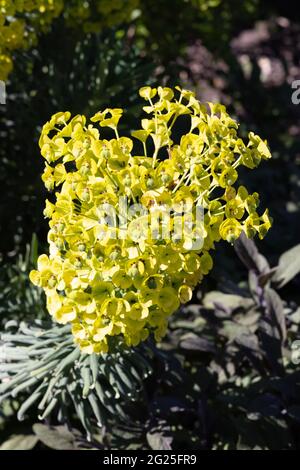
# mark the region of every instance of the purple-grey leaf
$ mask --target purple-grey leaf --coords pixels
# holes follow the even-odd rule
[[[235,241],[234,246],[235,250],[241,260],[249,270],[250,269],[254,270],[260,274],[265,273],[269,270],[269,265],[265,257],[259,253],[257,248],[254,242],[250,239],[242,232],[241,236]]]
[[[286,284],[297,275],[300,271],[300,243],[286,252],[280,257],[278,266],[276,271],[273,277],[273,281],[277,283],[279,288],[283,287]]]

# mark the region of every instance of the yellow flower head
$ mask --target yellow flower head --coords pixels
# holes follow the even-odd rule
[[[270,158],[267,144],[254,134],[249,133],[249,142],[245,143],[237,134],[238,125],[230,117],[223,106],[210,103],[206,106],[198,102],[192,92],[179,89],[142,87],[139,95],[148,102],[145,108],[148,118],[141,121],[141,129],[132,132],[132,138],[119,136],[118,125],[123,109],[107,109],[94,114],[89,125],[85,116],[71,117],[70,113],[58,113],[44,126],[40,140],[41,153],[45,160],[45,170],[42,177],[47,189],[56,191],[54,204],[46,200],[45,216],[49,218],[49,256],[41,255],[38,261],[38,269],[30,274],[31,281],[45,290],[47,298],[47,308],[56,321],[63,324],[70,323],[75,341],[84,353],[98,353],[110,351],[113,336],[123,341],[128,346],[135,346],[152,334],[159,341],[166,332],[168,317],[176,311],[180,305],[191,300],[194,288],[213,267],[211,252],[222,238],[232,244],[244,230],[246,235],[264,237],[272,224],[267,210],[260,216],[258,212],[259,198],[257,193],[249,194],[245,187],[237,186],[239,166],[255,167],[261,160]],[[173,135],[173,126],[180,115],[191,129],[178,138]],[[102,139],[103,126],[112,134],[110,140]],[[143,145],[143,154],[135,155],[135,149]]]

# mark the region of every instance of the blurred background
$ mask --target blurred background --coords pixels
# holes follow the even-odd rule
[[[100,448],[223,449],[300,449],[300,346],[298,355],[300,312],[300,199],[300,105],[292,102],[293,82],[300,79],[300,15],[297,3],[288,1],[244,0],[92,0],[44,1],[5,2],[0,14],[0,79],[6,84],[6,104],[0,104],[0,188],[0,330],[11,320],[21,322],[47,318],[43,296],[28,282],[28,273],[35,263],[38,254],[46,251],[47,223],[42,214],[46,195],[41,179],[43,161],[39,154],[38,141],[42,125],[56,112],[61,111],[91,115],[106,107],[121,107],[127,109],[121,131],[129,133],[135,126],[142,106],[137,91],[142,86],[177,85],[194,90],[201,101],[222,102],[240,123],[241,134],[245,137],[250,129],[268,141],[274,159],[262,163],[255,172],[241,172],[241,183],[260,193],[262,207],[269,207],[274,224],[265,240],[254,243],[239,242],[235,247],[220,242],[215,255],[213,271],[195,293],[191,303],[179,311],[172,319],[168,335],[157,350],[156,369],[145,383],[144,394],[129,411],[132,425],[108,425],[93,445]],[[3,400],[0,415],[0,441],[4,447],[16,445],[11,436],[29,436],[37,419],[34,413],[20,424],[15,415],[21,402],[16,398]],[[56,448],[54,442],[39,429],[34,440],[18,441],[19,448]],[[75,430],[67,442],[71,449],[89,445],[75,415],[72,426]],[[55,421],[48,420],[53,432],[59,433]]]

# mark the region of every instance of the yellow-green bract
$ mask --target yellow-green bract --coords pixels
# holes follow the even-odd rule
[[[246,143],[237,135],[238,125],[220,104],[201,104],[190,91],[179,89],[143,87],[139,94],[148,102],[144,109],[146,116],[141,122],[141,128],[132,133],[132,138],[119,136],[118,125],[123,109],[106,109],[95,114],[89,124],[85,116],[79,115],[72,118],[69,112],[62,112],[55,115],[44,125],[40,141],[41,152],[46,164],[43,180],[48,190],[57,190],[55,203],[46,201],[45,216],[50,218],[49,242],[50,252],[39,257],[37,270],[30,273],[31,281],[45,290],[49,312],[58,323],[71,323],[75,341],[85,353],[109,352],[111,338],[115,336],[122,338],[128,346],[134,346],[147,338],[151,332],[157,341],[166,333],[168,318],[181,304],[191,299],[193,289],[212,268],[211,252],[215,247],[215,243],[223,239],[231,243],[244,231],[249,238],[257,234],[263,238],[271,225],[267,209],[261,216],[257,211],[259,200],[257,193],[249,194],[246,188],[238,185],[238,168],[243,165],[251,169],[271,156],[265,141],[250,132]],[[180,124],[183,119],[190,129],[175,139],[174,124]],[[161,214],[149,231],[149,220],[157,210],[169,212],[165,223]],[[129,213],[125,233],[120,224],[123,200]],[[114,208],[118,226],[107,224],[107,207]],[[196,209],[200,205],[204,212],[201,227],[197,226]],[[113,135],[110,140],[102,138],[101,133],[104,127],[110,128]],[[199,235],[203,244],[195,247],[193,242]],[[190,218],[184,225],[184,210],[188,210]],[[175,229],[183,226],[182,237],[177,236]],[[144,151],[135,156],[135,143]],[[129,211],[133,205],[140,207],[140,211]]]

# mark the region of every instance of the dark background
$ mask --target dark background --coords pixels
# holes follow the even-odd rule
[[[102,28],[97,33],[87,34],[81,25],[67,26],[63,14],[53,22],[49,31],[38,35],[37,45],[30,50],[14,52],[14,69],[7,82],[7,104],[0,106],[0,231],[0,323],[2,330],[9,319],[24,320],[47,319],[43,297],[29,284],[28,273],[35,263],[37,254],[46,251],[47,222],[42,215],[46,194],[40,177],[43,169],[43,160],[39,154],[38,141],[41,126],[56,112],[65,110],[90,116],[105,106],[127,109],[123,132],[132,130],[140,112],[138,89],[145,85],[179,85],[195,90],[199,99],[222,102],[239,122],[242,136],[251,130],[268,140],[273,158],[254,171],[241,172],[241,182],[260,194],[262,207],[268,207],[275,223],[264,241],[256,242],[256,247],[268,261],[263,265],[254,244],[241,241],[235,248],[223,242],[218,245],[214,258],[214,269],[197,290],[190,305],[180,310],[171,321],[168,335],[155,352],[153,374],[144,383],[144,391],[135,405],[125,408],[129,418],[122,422],[111,421],[93,445],[106,448],[239,449],[300,449],[300,372],[292,353],[293,343],[299,338],[300,310],[300,248],[300,202],[300,106],[292,103],[292,82],[300,78],[300,27],[299,8],[296,2],[220,0],[219,4],[203,10],[199,5],[206,2],[174,0],[141,0],[140,15],[131,22]],[[3,441],[16,434],[29,435],[37,417],[33,411],[21,425],[15,415],[21,401],[8,399],[0,412],[0,431]],[[74,446],[88,446],[81,423],[73,416]],[[54,447],[41,436],[35,448]],[[47,422],[56,431],[57,419],[50,417]]]

